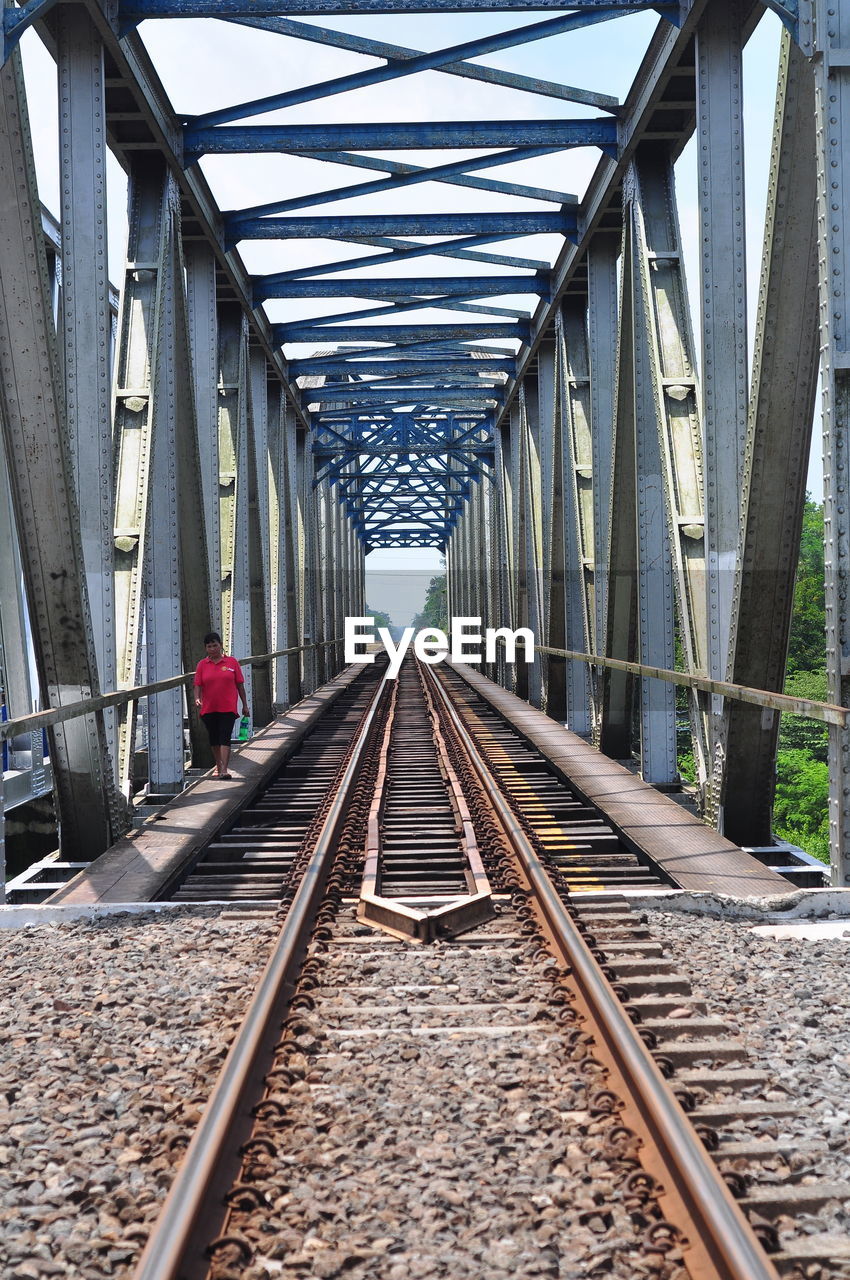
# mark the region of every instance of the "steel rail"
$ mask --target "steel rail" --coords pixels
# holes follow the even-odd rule
[[[400,896],[386,897],[382,896],[382,829],[388,797],[393,738],[397,730],[396,716],[400,698],[399,680],[395,681],[389,715],[380,749],[375,788],[368,815],[364,865],[357,914],[359,920],[408,941],[428,942],[437,937],[445,937],[484,922],[493,915],[491,886],[483,864],[469,808],[447,748],[439,711],[427,687],[417,674],[418,686],[432,730],[437,762],[457,826],[458,841],[465,863],[466,894],[453,896],[439,906],[411,905]]]
[[[452,762],[445,736],[441,717],[442,705],[436,702],[431,688],[421,676],[421,662],[419,666],[419,677],[433,727],[435,741],[446,779],[450,797],[460,828],[468,869],[466,874],[470,893],[491,893],[491,887],[483,862],[469,806],[459,778]]]
[[[194,672],[187,672],[151,683],[94,697],[59,707],[0,722],[0,741],[28,732],[32,732],[88,714],[138,701],[145,697],[176,688],[194,678]],[[343,643],[343,636],[330,640],[310,643],[291,647],[261,655],[253,655],[239,660],[241,666],[262,666],[279,657]]]
[[[389,677],[383,676],[362,718],[348,756],[347,764],[294,898],[242,1022],[134,1274],[134,1280],[199,1280],[209,1272],[204,1250],[210,1239],[209,1218],[223,1210],[223,1197],[239,1168],[239,1148],[249,1135],[253,1122],[251,1108],[260,1082],[270,1066],[274,1044],[294,990],[297,972],[302,962],[331,868],[353,788]]]
[[[563,960],[587,1010],[597,1048],[606,1051],[607,1062],[626,1101],[626,1117],[639,1125],[644,1140],[642,1159],[661,1187],[659,1197],[670,1205],[672,1220],[687,1218],[696,1230],[683,1247],[685,1263],[695,1280],[778,1280],[778,1275],[687,1118],[572,919],[514,813],[493,782],[493,778],[444,685],[429,671],[427,677],[441,700],[507,838],[545,930]],[[652,1151],[657,1152],[660,1177],[653,1168]]]

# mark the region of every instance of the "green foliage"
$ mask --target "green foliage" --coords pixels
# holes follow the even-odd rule
[[[813,758],[806,749],[780,750],[777,757],[777,782],[774,806],[774,829],[777,835],[798,845],[814,855],[828,861],[829,836],[828,819],[828,800],[829,780],[827,763]]]
[[[679,773],[681,780],[693,785],[696,781],[696,771],[693,750],[688,750],[679,752],[677,759]]]
[[[389,614],[383,611],[374,609],[367,604],[365,608],[365,616],[374,618],[374,628],[376,632],[378,628],[383,627],[390,630],[393,626]]]
[[[828,733],[824,725],[797,716],[783,715],[780,730],[773,826],[777,836],[799,846],[825,862],[829,862],[828,799],[829,785],[827,759]],[[823,507],[807,497],[804,508],[800,554],[796,578],[785,693],[815,701],[828,701],[825,656],[824,530]]]
[[[447,582],[446,573],[433,576],[430,580],[423,609],[414,617],[412,625],[416,630],[427,628],[438,628],[446,632],[448,625]]]
[[[802,717],[782,714],[779,744],[780,751],[795,750],[807,751],[815,760],[826,763],[828,747],[828,731],[825,725]],[[814,701],[828,701],[826,671],[822,669],[811,671],[806,670],[790,672],[786,680],[785,691],[789,695]]]
[[[796,579],[788,661],[788,676],[800,672],[820,672],[824,670],[825,660],[824,531],[823,507],[807,497],[804,508],[800,554]]]

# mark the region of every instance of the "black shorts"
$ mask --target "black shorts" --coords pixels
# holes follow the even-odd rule
[[[206,726],[211,746],[221,746],[230,745],[233,727],[236,719],[236,713],[222,712],[209,712],[202,715],[201,718]]]

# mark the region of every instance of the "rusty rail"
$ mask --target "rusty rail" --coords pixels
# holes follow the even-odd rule
[[[280,1025],[286,1013],[331,868],[351,796],[387,682],[383,676],[363,716],[347,757],[345,767],[299,886],[236,1037],[136,1269],[133,1280],[199,1280],[209,1271],[204,1249],[216,1230],[210,1228],[211,1217],[221,1221],[223,1194],[231,1184],[241,1159],[238,1153],[253,1124],[251,1107],[270,1062]]]
[[[693,1280],[778,1280],[776,1272],[656,1064],[581,935],[511,808],[494,785],[486,764],[443,685],[429,672],[428,679],[439,696],[474,769],[487,793],[496,820],[504,832],[541,923],[573,981],[576,992],[613,1083],[612,1088],[625,1099],[624,1120],[643,1138],[642,1161],[664,1191],[658,1195],[668,1215],[689,1237],[683,1253]]]

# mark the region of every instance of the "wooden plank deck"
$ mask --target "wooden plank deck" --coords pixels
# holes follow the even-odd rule
[[[76,903],[156,901],[165,887],[258,791],[294,751],[322,714],[365,668],[354,664],[257,733],[245,746],[232,754],[229,768],[233,781],[226,782],[214,778],[211,771],[187,789],[136,830],[123,837],[46,900],[49,905]]]
[[[513,725],[568,779],[571,786],[607,819],[633,851],[647,855],[682,889],[723,893],[741,897],[763,897],[794,892],[788,882],[672,800],[525,701],[508,692],[469,665],[450,663],[451,668]]]

